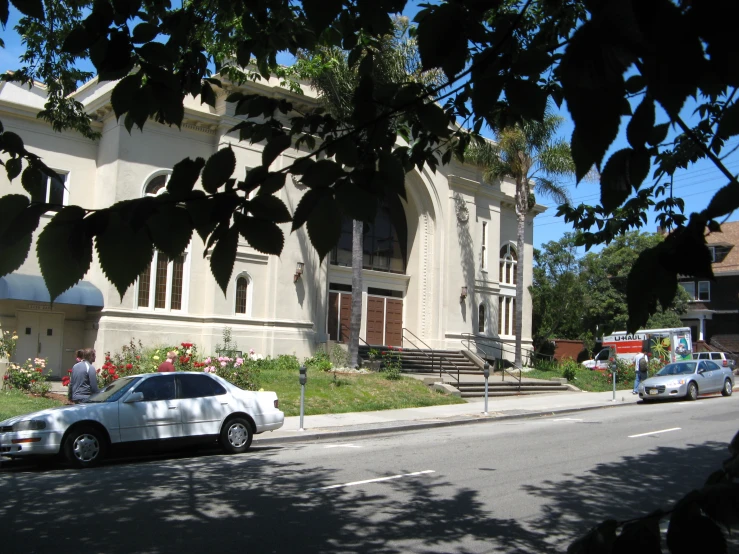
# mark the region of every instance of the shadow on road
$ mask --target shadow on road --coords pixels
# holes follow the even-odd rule
[[[638,457],[627,457],[619,463],[597,465],[593,471],[536,486],[523,485],[529,495],[547,499],[542,519],[526,523],[496,516],[495,510],[486,509],[475,490],[457,487],[437,475],[385,482],[382,487],[361,487],[315,490],[337,482],[331,468],[276,460],[277,448],[256,448],[246,455],[232,456],[205,454],[148,458],[139,463],[119,462],[96,469],[83,471],[1,471],[0,476],[0,527],[3,531],[3,551],[147,553],[190,552],[310,552],[333,553],[470,552],[474,551],[535,553],[552,551],[552,539],[564,546],[595,523],[607,518],[627,519],[668,504],[698,485],[726,456],[726,444],[709,442],[681,449],[661,447]],[[495,479],[495,472],[483,472],[479,479]]]

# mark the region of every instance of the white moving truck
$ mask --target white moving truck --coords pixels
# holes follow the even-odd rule
[[[667,363],[683,360],[690,360],[692,353],[692,337],[690,328],[652,329],[640,330],[633,334],[625,332],[616,332],[602,338],[602,348],[593,359],[584,361],[582,365],[590,369],[607,369],[611,359],[633,360],[636,355],[641,352],[646,340],[647,341],[650,357],[658,357]]]

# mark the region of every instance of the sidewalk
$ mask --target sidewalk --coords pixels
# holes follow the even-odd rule
[[[345,438],[375,434],[513,419],[541,417],[557,414],[564,414],[587,410],[637,404],[639,397],[628,390],[618,390],[615,403],[612,392],[595,393],[591,392],[576,392],[490,398],[488,404],[488,416],[483,415],[484,400],[462,404],[355,413],[312,415],[304,417],[304,431],[300,431],[300,417],[287,417],[281,429],[254,436],[255,446],[294,442],[303,442],[322,439]]]

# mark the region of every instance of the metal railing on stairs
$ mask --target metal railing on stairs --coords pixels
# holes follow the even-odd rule
[[[445,356],[438,353],[422,340],[407,328],[403,327],[402,330],[402,335],[403,345],[405,346],[406,340],[417,350],[431,360],[432,371],[434,371],[434,358],[438,359],[439,363],[439,374],[441,380],[443,378],[442,373],[446,373],[451,378],[455,379],[458,385],[460,381],[460,369],[454,362]],[[406,332],[423,345],[426,349],[431,352],[431,355],[426,351],[422,349],[410,339],[406,337]],[[445,361],[456,369],[456,377],[443,367]]]
[[[522,376],[522,366],[518,366],[514,363],[504,359],[503,354],[505,352],[515,355],[515,349],[506,344],[494,339],[480,336],[470,333],[462,333],[463,338],[460,342],[465,349],[474,354],[479,356],[479,352],[483,352],[485,361],[493,360],[498,369],[501,371],[502,380],[505,380],[505,374],[509,375],[518,381],[519,393],[521,388]],[[513,368],[518,370],[518,375],[511,371],[505,366],[506,362],[511,364]],[[474,342],[475,351],[470,347]]]

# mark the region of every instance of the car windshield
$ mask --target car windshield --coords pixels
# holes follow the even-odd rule
[[[142,378],[140,377],[125,377],[111,383],[102,390],[89,398],[87,402],[90,403],[115,402],[128,390]]]
[[[662,368],[657,374],[659,376],[680,375],[685,374],[691,374],[695,372],[696,366],[696,362],[681,362],[669,364]]]

